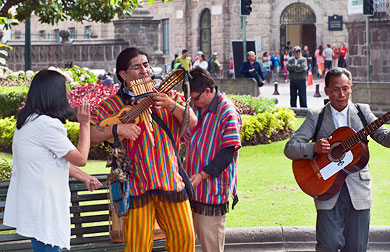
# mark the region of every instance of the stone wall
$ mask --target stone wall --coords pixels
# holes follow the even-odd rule
[[[390,78],[390,39],[389,41],[390,33],[390,20],[376,19],[370,21],[370,35],[371,39],[370,46],[370,73],[371,81],[376,82],[389,82]],[[366,25],[364,20],[346,23],[349,35],[349,53],[347,62],[349,71],[351,71],[354,81],[367,81],[366,78],[367,73],[366,68],[366,57],[367,53],[366,46]]]
[[[352,95],[352,103],[366,103],[370,105],[372,111],[377,112],[385,112],[390,111],[390,83],[383,83],[373,82],[369,83],[363,82],[355,82],[354,85]]]
[[[249,78],[245,78],[241,79],[221,79],[215,80],[215,85],[217,85],[219,89],[219,91],[223,92],[227,94],[234,94],[247,95],[258,96],[259,92],[258,85],[255,79]]]
[[[107,39],[105,40],[77,40],[69,45],[49,41],[47,42],[32,42],[32,70],[35,71],[50,67],[48,66],[63,67],[72,62],[80,67],[87,67],[91,69],[105,69],[105,71],[112,71],[115,66],[116,58],[120,51],[129,46],[128,43],[121,39]],[[14,48],[9,53],[7,64],[12,71],[24,70],[24,42],[11,41],[7,44]]]

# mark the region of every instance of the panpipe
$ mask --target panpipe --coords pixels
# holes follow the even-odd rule
[[[154,90],[156,81],[152,80],[150,77],[146,77],[148,78],[139,79],[132,81],[131,82],[127,84],[127,86],[134,94],[136,96],[148,93],[152,93]],[[154,139],[153,135],[152,134],[153,129],[152,126],[152,119],[151,114],[152,112],[149,105],[149,107],[140,113],[140,117],[144,123],[145,125],[145,129],[147,132],[152,145],[153,146],[155,146]]]
[[[134,123],[137,124],[139,123],[139,118],[140,116],[145,124],[145,129],[153,146],[155,146],[153,135],[151,134],[153,130],[151,122],[152,122],[150,106],[153,104],[153,99],[151,95],[139,100],[137,104],[132,106],[131,105],[127,105],[121,109],[118,113],[106,118],[100,122],[99,126],[104,126],[118,124]],[[150,77],[146,78],[135,80],[127,84],[128,88],[133,92],[135,96],[145,94],[152,92],[155,92],[155,82]],[[158,93],[166,93],[173,89],[174,87],[183,82],[185,74],[183,70],[179,69],[173,72],[163,80],[157,90]],[[106,140],[110,143],[114,143],[114,138]],[[119,136],[119,140],[122,141],[123,137]]]

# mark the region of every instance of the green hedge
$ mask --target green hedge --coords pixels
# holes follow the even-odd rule
[[[244,115],[242,116],[243,122],[243,126],[241,134],[242,145],[250,145],[263,144],[285,139],[291,135],[292,131],[292,126],[295,119],[295,115],[293,111],[286,108],[282,108],[274,107],[271,111],[258,114],[256,116]],[[11,152],[13,134],[16,124],[14,117],[0,119],[0,151]],[[91,159],[106,159],[107,153],[110,149],[102,144],[91,146],[89,157]],[[79,130],[79,124],[76,122],[67,122],[65,126],[68,132],[68,137],[76,147],[77,146]]]
[[[18,108],[20,108],[23,102],[25,102],[27,95],[29,87],[25,86],[14,86],[10,87],[0,87],[0,118],[3,118],[12,116],[16,116],[18,112]]]
[[[13,136],[16,126],[16,120],[13,116],[6,118],[0,119],[0,151],[4,152],[11,153],[12,149],[12,142]],[[110,152],[110,148],[108,145],[107,147],[103,144],[95,145],[91,146],[89,157],[91,159],[106,159],[106,153]],[[79,134],[79,123],[75,122],[68,122],[64,125],[67,130],[69,138],[74,145],[77,146]]]
[[[254,116],[248,115],[242,115],[243,124],[241,136],[242,145],[249,145],[264,144],[285,139],[290,136],[292,132],[292,128],[295,118],[295,114],[292,110],[285,108],[274,107],[271,111],[258,114]]]

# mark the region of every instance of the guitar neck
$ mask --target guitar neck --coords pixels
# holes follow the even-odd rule
[[[366,139],[368,135],[372,133],[388,121],[390,120],[390,112],[387,112],[376,120],[371,123],[367,125],[362,129],[346,139],[342,143],[344,150],[348,150],[349,149],[356,144]]]

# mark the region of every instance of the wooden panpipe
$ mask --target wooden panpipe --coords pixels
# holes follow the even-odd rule
[[[150,107],[153,103],[152,95],[150,95],[140,100],[135,106],[127,105],[120,110],[117,114],[108,117],[100,122],[99,126],[105,126],[109,125],[120,124],[133,123],[138,124],[140,115],[145,123],[145,128],[148,132],[149,138],[153,146],[155,146],[153,135],[151,133],[153,130],[151,122],[152,120]],[[157,90],[158,93],[167,93],[184,80],[184,75],[185,75],[183,70],[178,69],[173,72],[163,80]],[[135,80],[127,85],[136,96],[142,94],[151,92],[155,92],[154,89],[155,82],[148,77],[143,79]],[[110,143],[114,143],[114,138],[106,140]],[[122,141],[123,137],[119,136],[119,140]]]
[[[149,77],[145,78],[132,81],[127,85],[129,89],[133,92],[135,96],[137,96],[148,93],[152,93],[155,87],[155,85],[156,81],[153,80]],[[144,123],[145,125],[145,129],[147,132],[152,145],[153,146],[155,146],[154,139],[152,133],[153,130],[152,125],[151,110],[149,106],[148,108],[143,111],[140,113],[140,117]]]

